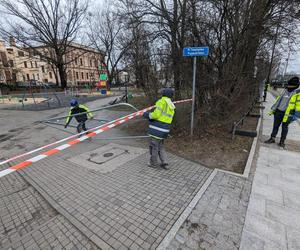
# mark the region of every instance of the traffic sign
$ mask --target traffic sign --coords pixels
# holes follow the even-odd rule
[[[187,47],[183,49],[183,56],[185,57],[189,57],[204,56],[208,56],[209,51],[209,47]]]

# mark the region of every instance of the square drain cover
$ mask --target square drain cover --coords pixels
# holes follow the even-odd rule
[[[96,170],[102,173],[110,172],[114,170],[118,167],[131,160],[147,152],[146,148],[144,149],[111,143],[95,150],[78,155],[69,159],[68,160],[81,166],[91,169]]]

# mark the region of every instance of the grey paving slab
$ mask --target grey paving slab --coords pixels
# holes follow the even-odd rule
[[[0,179],[1,194],[0,199],[0,249],[99,249],[96,245],[77,229],[65,218],[58,214],[38,192],[16,172]]]
[[[71,224],[61,215],[57,215],[52,219],[48,221],[42,225],[26,235],[15,240],[12,244],[8,245],[6,249],[67,249],[87,249],[94,250],[99,249],[96,245],[85,236]]]
[[[243,178],[219,171],[188,218],[178,231],[175,237],[168,247],[169,250],[178,249],[238,249],[239,247],[250,194],[251,186],[251,181]]]
[[[147,166],[149,154],[143,154],[110,172],[104,173],[95,170],[91,170],[62,158],[53,156],[42,161],[26,169],[22,173],[26,180],[45,196],[49,202],[75,226],[99,246],[115,249],[121,248],[138,249],[154,249],[159,244],[188,204],[199,190],[212,171],[199,165],[173,155],[169,155],[171,166],[169,171],[162,169],[154,169]]]
[[[101,147],[97,147],[96,149],[70,158],[69,161],[93,170],[96,170],[102,173],[105,173],[113,171],[118,167],[133,159],[142,154],[144,154],[148,151],[146,149],[133,147],[126,145],[121,145],[110,143],[109,144]]]
[[[22,186],[18,189],[14,188],[14,192],[11,192],[10,185],[8,184],[8,188],[9,192],[1,193],[0,202],[0,249],[5,247],[16,239],[30,232],[36,227],[41,225],[56,215],[56,211],[51,208],[48,204],[31,186],[26,185]],[[1,186],[10,182],[4,179],[13,179],[17,173],[12,174],[12,175],[1,178]]]
[[[287,232],[288,248],[294,250],[300,249],[300,231],[298,231],[294,229],[289,228],[288,227]]]
[[[242,250],[262,249],[262,250],[271,249],[299,249],[300,236],[299,232],[300,228],[300,204],[299,199],[300,189],[300,153],[268,146],[266,145],[261,145],[259,151],[255,175],[252,187],[250,202],[248,209],[242,238],[241,247]],[[290,126],[288,139],[298,142],[300,141],[299,132],[299,123],[294,123]],[[270,133],[273,121],[266,115],[264,115],[263,128],[263,133],[266,134]],[[270,108],[270,102],[273,98],[269,97],[266,109]]]

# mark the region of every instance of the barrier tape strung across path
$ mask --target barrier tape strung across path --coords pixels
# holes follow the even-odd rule
[[[75,134],[73,135],[58,141],[54,142],[33,150],[14,157],[8,159],[1,162],[0,161],[0,166],[7,163],[22,157],[35,153],[44,149],[55,145],[74,138],[78,136],[78,135],[85,134],[85,132],[80,132],[82,133]],[[138,111],[135,107],[129,104],[125,103],[121,103],[119,104],[111,105],[109,106],[110,108],[123,105],[131,107],[136,110]],[[63,118],[67,118],[68,116],[69,115],[65,116],[57,117],[43,121],[38,121],[42,123],[43,122],[60,119]],[[108,107],[103,107],[89,111],[91,112],[98,111],[102,110]],[[87,131],[91,131],[99,128],[105,125],[103,124],[101,125],[90,129]],[[71,116],[76,116],[81,115],[86,113],[88,112],[82,112],[84,113],[75,114]],[[106,124],[109,124],[115,121],[111,121]]]
[[[149,111],[155,107],[152,106],[136,112],[117,119],[105,124],[88,130],[88,134],[62,145],[55,148],[47,151],[39,155],[24,161],[7,169],[0,171],[0,178],[18,170],[22,169],[49,156],[53,155],[68,148],[96,135],[106,131],[116,126],[126,122],[136,117],[144,115],[142,113]],[[31,153],[36,152],[40,150],[53,145],[67,140],[86,133],[85,131],[74,135],[53,143],[44,146],[38,149],[31,151]],[[188,99],[174,102],[175,104],[189,102],[193,99]],[[27,154],[26,153],[20,156],[11,158],[12,159],[16,159]],[[0,165],[5,163],[0,162]]]

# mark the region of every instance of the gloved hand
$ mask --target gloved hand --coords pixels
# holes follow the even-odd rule
[[[149,119],[149,112],[144,112],[143,115],[144,118]]]
[[[297,117],[294,115],[289,115],[288,120],[289,122],[293,122],[297,120]]]
[[[269,116],[270,114],[270,116],[274,114],[274,111],[272,109],[268,114]]]

